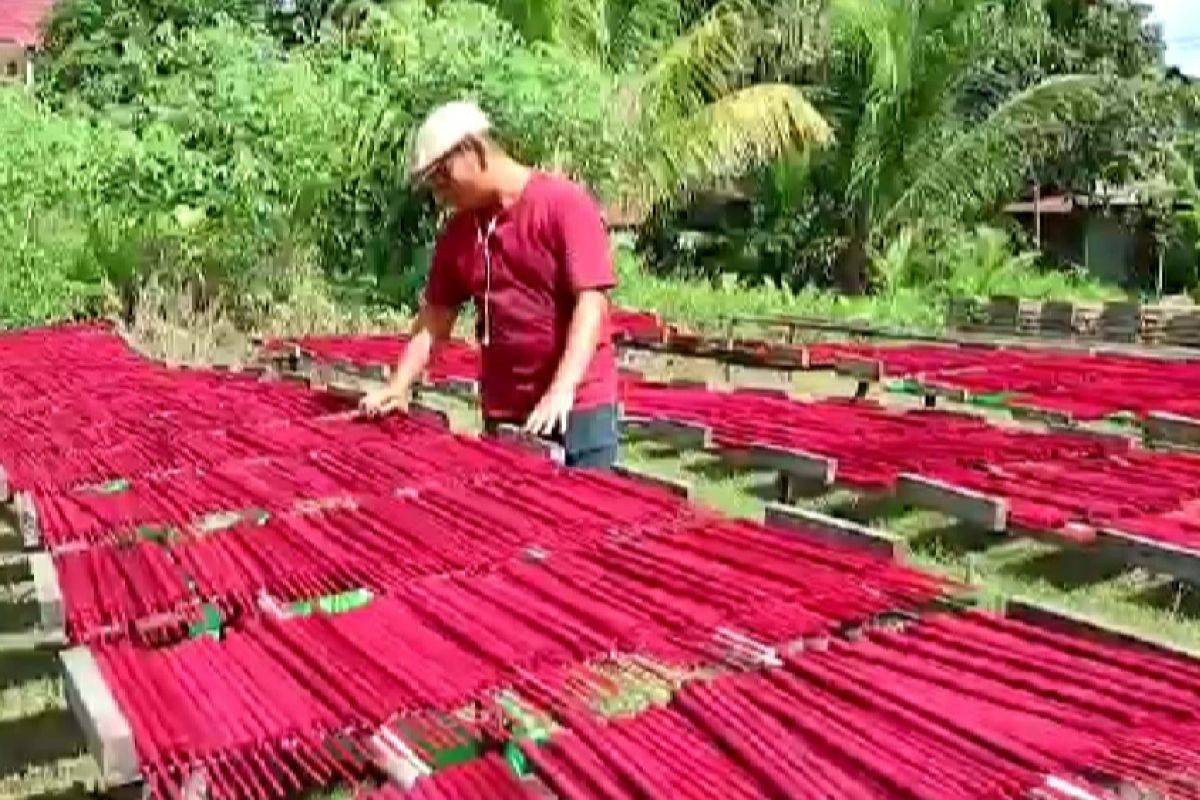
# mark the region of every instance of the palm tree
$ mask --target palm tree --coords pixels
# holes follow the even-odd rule
[[[871,245],[877,235],[935,216],[960,219],[991,204],[1027,179],[1034,164],[1070,145],[1075,122],[1096,111],[1104,81],[1094,76],[1062,76],[1043,81],[1003,101],[974,124],[964,121],[958,105],[969,73],[989,51],[988,37],[1003,35],[996,4],[981,0],[830,0],[832,44],[826,84],[817,104],[834,128],[838,146],[799,167],[795,179],[807,184],[811,194],[822,195],[839,242],[833,277],[844,292],[859,295],[868,289]]]
[[[618,166],[619,203],[645,208],[678,202],[695,191],[740,177],[790,151],[828,144],[832,131],[799,87],[780,80],[761,81],[756,78],[781,74],[816,53],[817,0],[590,0],[494,0],[493,4],[528,40],[548,42],[603,66],[618,79],[620,103],[634,142]]]

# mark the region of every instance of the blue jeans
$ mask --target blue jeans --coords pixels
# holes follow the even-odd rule
[[[587,469],[608,470],[615,466],[619,452],[619,441],[617,408],[614,403],[580,411],[572,411],[569,417],[566,434],[556,434],[547,438],[564,447],[566,466]],[[510,421],[495,419],[484,419],[485,433],[495,433],[499,426]]]

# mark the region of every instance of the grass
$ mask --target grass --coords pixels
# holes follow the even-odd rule
[[[863,322],[899,330],[937,332],[946,329],[950,297],[984,298],[1006,293],[1034,299],[1072,301],[1128,299],[1121,288],[1099,282],[1086,275],[1042,268],[1032,254],[1016,253],[1006,234],[986,227],[958,235],[935,256],[915,244],[912,237],[900,237],[884,253],[877,254],[873,270],[878,286],[869,296],[851,297],[830,290],[807,287],[795,291],[782,282],[763,277],[754,280],[729,274],[712,281],[652,273],[637,254],[624,249],[616,251],[619,283],[615,300],[627,307],[656,310],[667,319],[703,330],[722,326],[730,317],[783,315],[816,317],[829,320]]]

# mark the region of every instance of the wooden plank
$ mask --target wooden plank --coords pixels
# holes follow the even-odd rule
[[[881,382],[885,376],[885,369],[883,364],[880,360],[848,356],[842,356],[835,359],[835,370],[837,374],[863,381],[872,382]]]
[[[677,378],[673,378],[666,381],[663,385],[671,388],[684,389],[696,389],[706,391],[715,391],[715,383],[709,380]]]
[[[1111,557],[1131,566],[1141,567],[1157,574],[1169,575],[1200,586],[1200,552],[1113,529],[1102,529],[1096,532],[1095,546]]]
[[[1151,412],[1144,422],[1145,435],[1149,443],[1177,445],[1192,448],[1200,448],[1200,419],[1192,418],[1164,412]]]
[[[622,428],[642,436],[671,443],[677,447],[707,449],[713,445],[713,436],[711,428],[696,424],[668,420],[626,416],[621,421]]]
[[[1138,449],[1139,442],[1130,436],[1113,431],[1107,431],[1084,427],[1074,424],[1066,424],[1051,422],[1047,427],[1052,432],[1087,438],[1104,444],[1108,444],[1126,450]]]
[[[912,474],[900,475],[897,482],[897,495],[901,501],[914,506],[933,509],[993,532],[1001,532],[1007,528],[1008,507],[1006,501],[964,488]]]
[[[781,528],[805,537],[866,550],[894,561],[902,561],[905,557],[906,549],[904,543],[896,537],[847,520],[841,519],[804,508],[776,503],[767,504],[765,515],[765,523],[771,527]]]
[[[1049,606],[1029,599],[1012,598],[1005,601],[1004,616],[1034,625],[1082,635],[1089,638],[1153,650],[1167,654],[1192,659],[1200,659],[1200,651],[1149,638],[1138,632],[1122,627],[1100,622],[1070,611]]]
[[[497,437],[503,440],[514,444],[530,452],[547,457],[552,461],[560,465],[565,463],[565,452],[562,446],[533,435],[528,434],[515,425],[500,425],[497,431]]]
[[[31,550],[41,548],[41,534],[36,505],[31,495],[27,492],[20,492],[15,497],[13,503],[18,522],[19,528],[25,548]]]
[[[64,674],[65,693],[68,704],[83,731],[90,750],[99,766],[102,783],[107,787],[117,787],[139,782],[140,768],[131,727],[106,683],[91,650],[84,646],[64,651],[60,656]]]
[[[764,360],[765,365],[776,368],[807,370],[811,367],[810,357],[808,348],[789,344],[787,345],[773,345],[769,347]]]
[[[360,387],[344,383],[329,383],[328,385],[320,386],[313,385],[314,390],[322,391],[335,397],[349,401],[357,402],[362,400],[366,396],[367,391]]]
[[[837,460],[803,451],[762,445],[754,445],[745,451],[744,462],[751,469],[776,470],[792,479],[822,486],[831,486],[836,478]]]
[[[655,475],[636,467],[618,464],[613,469],[615,473],[621,476],[655,488],[663,489],[685,500],[691,501],[694,496],[694,489],[692,485],[685,481]]]
[[[1013,419],[1017,420],[1032,421],[1063,426],[1072,425],[1074,421],[1072,415],[1068,412],[1040,408],[1032,406],[1011,405],[1007,407]]]
[[[47,553],[37,553],[30,556],[29,562],[35,589],[35,595],[39,608],[39,615],[42,632],[52,637],[65,637],[65,612],[62,593],[52,556]]]

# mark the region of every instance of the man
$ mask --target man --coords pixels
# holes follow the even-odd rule
[[[423,305],[390,385],[364,398],[363,409],[374,414],[406,409],[412,385],[425,368],[435,343],[450,336],[462,303],[474,299],[482,363],[481,389],[485,428],[493,433],[500,424],[517,424],[527,432],[563,443],[568,466],[610,468],[617,458],[617,373],[608,320],[608,293],[616,284],[607,233],[599,208],[583,188],[568,180],[534,170],[516,162],[491,138],[489,118],[473,103],[452,102],[433,111],[417,132],[409,172],[416,183],[430,187],[437,199],[455,211],[436,244]]]

